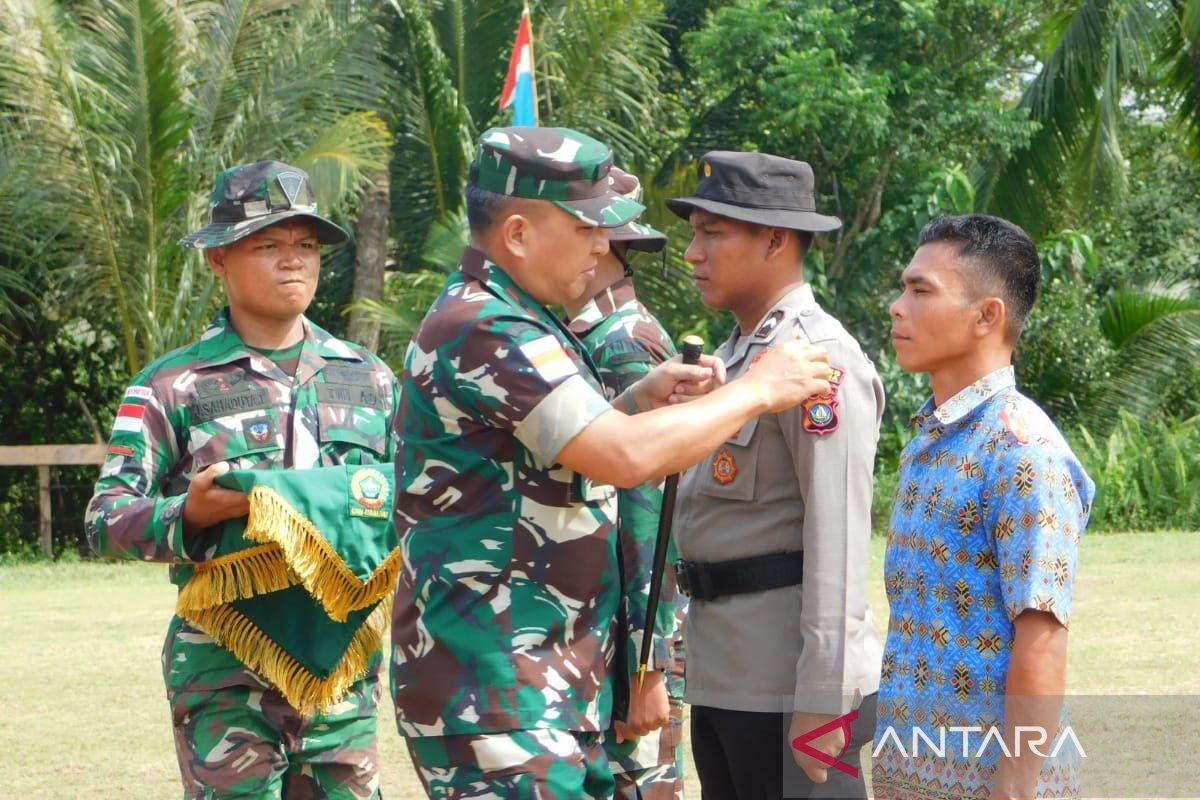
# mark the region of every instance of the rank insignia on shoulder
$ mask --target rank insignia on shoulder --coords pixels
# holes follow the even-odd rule
[[[726,485],[733,482],[736,478],[737,472],[737,467],[735,458],[728,450],[723,448],[715,456],[712,463],[712,475],[714,480],[721,485]]]
[[[785,312],[781,309],[775,309],[765,320],[755,334],[755,338],[765,338],[769,336],[779,324],[783,318]]]
[[[844,372],[841,368],[831,364],[829,368],[828,380],[833,390],[829,394],[817,395],[804,401],[802,427],[805,432],[817,435],[825,435],[830,434],[837,430],[840,424],[837,408],[838,404],[837,395],[838,388],[844,376]]]

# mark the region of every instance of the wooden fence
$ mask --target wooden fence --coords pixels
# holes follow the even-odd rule
[[[52,529],[50,468],[56,466],[102,464],[106,456],[106,445],[99,443],[85,444],[67,444],[0,446],[0,466],[35,466],[38,471],[39,493],[39,539],[43,553],[48,557],[52,557]]]

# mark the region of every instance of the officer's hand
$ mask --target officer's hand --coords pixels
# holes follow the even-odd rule
[[[249,497],[242,492],[225,488],[214,483],[215,477],[230,470],[229,463],[219,462],[202,469],[190,483],[184,504],[182,515],[185,533],[194,533],[224,521],[245,516],[249,513]]]
[[[822,349],[798,338],[768,349],[759,356],[742,379],[758,382],[765,393],[770,412],[777,413],[798,405],[812,396],[830,393],[828,354]]]
[[[630,678],[630,704],[626,720],[613,723],[618,742],[630,741],[665,726],[669,719],[670,707],[662,671],[654,670],[647,672],[641,691],[638,690],[638,676],[635,672]]]
[[[631,390],[640,412],[688,401],[706,394],[725,382],[726,373],[724,363],[720,358],[710,355],[701,355],[699,365],[687,365],[682,363],[682,356],[676,355],[671,359],[660,364],[634,384]]]
[[[803,712],[794,712],[789,730],[787,742],[796,763],[814,783],[824,783],[827,779],[828,766],[810,755],[791,746],[791,742],[802,735],[834,720],[838,716]],[[838,726],[827,733],[806,742],[807,746],[835,758],[841,754],[846,745],[846,739],[842,727]]]

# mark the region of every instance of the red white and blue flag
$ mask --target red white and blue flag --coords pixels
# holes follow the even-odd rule
[[[527,5],[522,14],[499,104],[501,109],[513,106],[512,125],[517,126],[537,126],[536,97],[533,72],[533,48],[529,10]]]

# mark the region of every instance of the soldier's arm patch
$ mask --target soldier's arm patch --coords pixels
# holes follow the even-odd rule
[[[548,383],[557,382],[578,372],[577,367],[558,341],[553,336],[543,336],[521,345],[519,349],[542,379]]]

